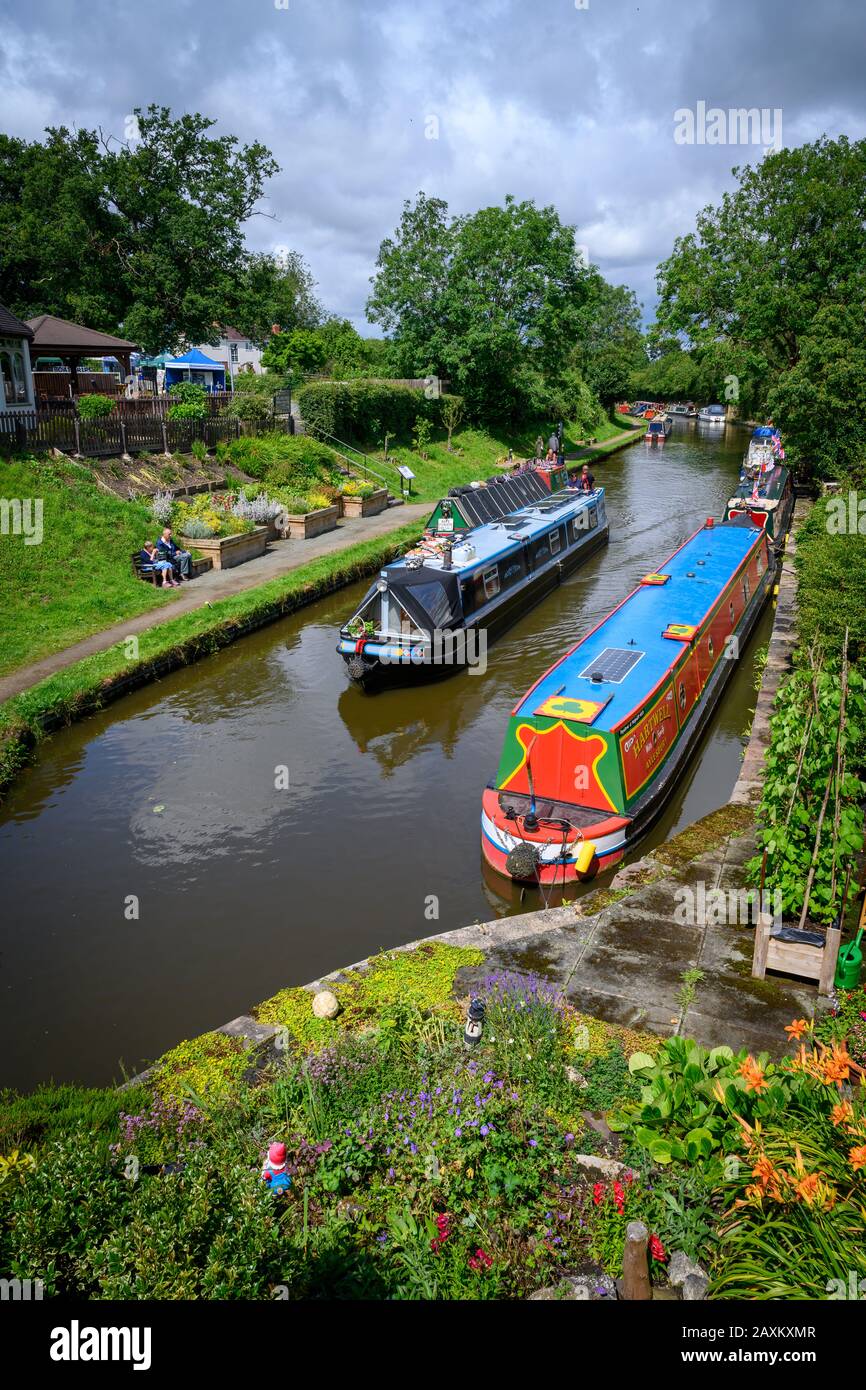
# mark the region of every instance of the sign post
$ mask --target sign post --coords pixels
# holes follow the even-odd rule
[[[411,481],[415,476],[414,472],[406,465],[398,465],[398,471],[401,476],[401,496],[405,499],[411,496]]]

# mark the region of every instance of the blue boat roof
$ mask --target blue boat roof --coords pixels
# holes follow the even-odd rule
[[[555,695],[598,702],[610,696],[610,701],[592,724],[595,729],[610,730],[627,718],[648,696],[683,651],[683,642],[662,636],[669,624],[698,625],[713,605],[761,533],[754,527],[725,524],[702,528],[661,567],[661,573],[671,576],[665,584],[640,585],[623,603],[543,676],[513,711],[527,718],[546,700]],[[594,669],[608,669],[612,677],[600,683],[589,680]]]
[[[597,488],[591,494],[568,489],[552,494],[538,505],[527,506],[507,515],[500,521],[487,523],[468,530],[450,533],[453,540],[452,572],[467,572],[517,550],[523,542],[551,530],[560,523],[602,497],[605,489]],[[461,549],[460,541],[464,537],[471,543],[475,553],[470,556]],[[436,556],[425,560],[425,567],[441,568],[441,560]],[[391,570],[406,566],[406,559],[398,559],[386,568]]]

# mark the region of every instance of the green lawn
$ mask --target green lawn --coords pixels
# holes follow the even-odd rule
[[[172,600],[170,595],[132,576],[129,555],[149,537],[154,540],[157,528],[145,504],[120,501],[94,485],[87,470],[76,465],[31,460],[0,461],[0,497],[7,499],[42,501],[42,543],[25,545],[25,536],[11,534],[11,523],[0,538],[0,673],[6,673],[46,655],[69,646],[95,632]]]
[[[510,436],[503,432],[494,433],[479,429],[464,429],[454,434],[452,444],[456,452],[448,454],[445,433],[441,431],[428,448],[428,459],[422,459],[407,442],[389,445],[389,457],[409,466],[416,475],[412,483],[413,499],[435,501],[446,494],[450,488],[488,477],[497,472],[497,461],[506,459],[510,447],[516,458],[532,456],[538,434],[547,442],[550,430],[548,426],[521,430]],[[601,444],[622,433],[629,425],[605,419],[594,431],[593,437]],[[572,425],[566,425],[564,432],[565,451],[569,454],[578,452],[584,439]],[[387,479],[392,491],[396,492],[399,482],[396,472],[384,465],[380,452],[370,454],[373,462]]]

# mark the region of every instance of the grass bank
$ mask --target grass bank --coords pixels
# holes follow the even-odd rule
[[[90,470],[73,462],[31,459],[0,461],[0,497],[29,502],[41,508],[41,540],[28,545],[24,534],[3,534],[0,538],[0,675],[69,646],[112,624],[163,606],[174,596],[137,579],[131,572],[130,555],[158,530],[146,503],[122,500],[105,492],[93,482]]]
[[[413,500],[436,501],[451,488],[494,475],[505,461],[510,447],[515,458],[534,457],[536,437],[540,434],[546,444],[550,429],[521,430],[512,436],[480,429],[465,429],[455,432],[452,441],[453,452],[448,453],[446,436],[441,430],[427,448],[427,458],[422,458],[407,440],[389,444],[388,455],[400,464],[408,465],[415,475],[412,485]],[[566,454],[589,458],[600,457],[622,446],[614,441],[635,422],[605,419],[594,429],[592,437],[598,441],[597,445],[585,448],[582,436],[574,425],[564,426],[564,445]],[[371,454],[374,468],[377,463],[391,483],[392,471],[384,465],[380,452]],[[635,438],[640,426],[635,425]]]
[[[227,646],[239,637],[284,616],[322,596],[374,572],[419,535],[420,527],[414,522],[383,537],[359,543],[333,556],[323,557],[249,591],[220,600],[139,634],[136,656],[128,656],[125,642],[86,658],[0,705],[0,797],[20,770],[31,760],[39,740],[55,729],[95,711],[133,689]]]

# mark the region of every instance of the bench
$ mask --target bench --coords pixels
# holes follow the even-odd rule
[[[140,552],[132,552],[131,559],[132,570],[135,577],[151,582],[155,585],[159,585],[161,582],[158,571],[146,568],[145,563],[142,558]]]

